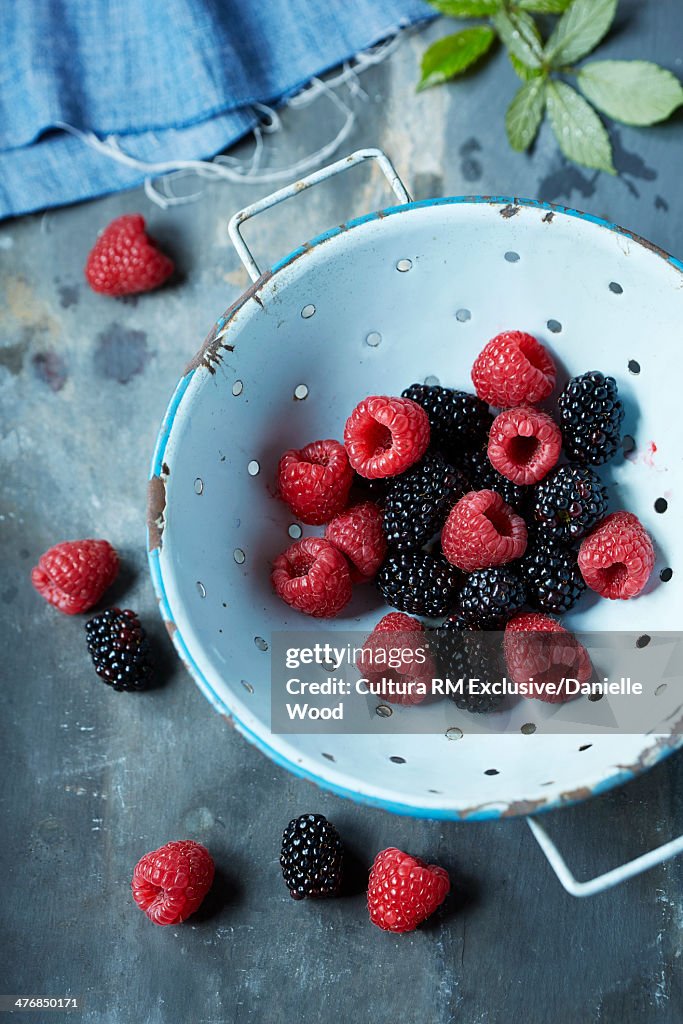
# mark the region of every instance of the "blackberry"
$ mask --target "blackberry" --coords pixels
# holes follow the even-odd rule
[[[419,548],[440,530],[450,510],[456,502],[468,489],[467,482],[461,473],[450,465],[439,452],[426,454],[421,461],[399,476],[392,478],[387,491],[384,509],[384,530],[389,546],[401,550]]]
[[[136,614],[128,609],[111,608],[87,620],[85,627],[87,643],[97,675],[116,691],[138,691],[149,687],[153,676],[149,644],[144,630]]]
[[[534,487],[533,506],[533,519],[539,527],[562,541],[571,542],[584,536],[605,516],[608,505],[607,491],[595,471],[587,466],[568,464],[558,468]]]
[[[565,451],[569,459],[593,465],[602,465],[614,456],[620,445],[620,434],[624,413],[624,408],[618,396],[618,389],[614,378],[604,375],[598,371],[591,371],[571,379],[558,398],[559,422],[563,437]]]
[[[530,487],[515,484],[501,474],[491,465],[485,448],[480,447],[470,451],[461,453],[457,460],[457,465],[469,482],[471,489],[476,490],[488,489],[497,491],[505,502],[523,515],[529,503]]]
[[[463,692],[448,695],[457,707],[472,713],[485,713],[495,710],[503,701],[503,694],[476,692],[481,684],[500,683],[502,678],[502,646],[500,634],[483,632],[468,624],[460,613],[445,620],[435,632],[436,640],[433,647],[437,654],[444,676],[453,682],[463,679]],[[476,679],[478,683],[471,683],[470,679]]]
[[[484,631],[502,629],[509,618],[522,608],[526,599],[526,592],[523,582],[513,570],[506,566],[474,571],[468,575],[458,597],[457,609],[471,628]]]
[[[280,861],[283,877],[292,898],[298,900],[306,898],[322,898],[336,895],[340,887],[343,861],[343,844],[336,829],[322,814],[305,814],[290,821],[283,833]]]
[[[419,404],[427,413],[430,422],[432,447],[459,450],[473,447],[485,441],[493,418],[484,402],[476,396],[472,394],[439,386],[422,385],[415,383],[402,392],[402,397],[411,399]]]
[[[387,603],[401,611],[433,617],[439,617],[448,613],[454,602],[460,579],[458,571],[445,560],[420,551],[389,552],[376,578],[377,587]]]
[[[519,574],[526,587],[528,603],[537,610],[548,613],[561,614],[571,609],[585,589],[586,585],[578,566],[576,554],[552,537],[543,534],[530,538],[526,552],[519,564]]]

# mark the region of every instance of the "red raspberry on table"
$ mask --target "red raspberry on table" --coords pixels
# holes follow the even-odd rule
[[[346,506],[354,475],[344,446],[335,440],[328,439],[314,442],[299,450],[290,449],[281,456],[278,467],[278,488],[280,496],[302,522],[313,526],[327,523]]]
[[[625,511],[617,511],[606,517],[601,524],[582,541],[579,549],[578,564],[582,575],[589,588],[609,599],[627,599],[637,596],[644,588],[654,567],[655,555],[653,543],[648,533],[635,515]]]
[[[343,554],[327,540],[320,538],[308,538],[297,542],[274,560],[271,579],[275,591],[284,602],[297,610],[314,617],[327,618],[336,616],[352,597],[352,587],[348,564]]]
[[[156,247],[156,243],[146,234],[144,218],[139,214],[128,214],[116,218],[99,235],[88,257],[85,268],[85,278],[94,292],[115,297],[144,292],[157,288],[167,280],[174,271],[174,262]]]
[[[384,533],[382,512],[374,502],[366,501],[350,507],[335,517],[327,526],[324,534],[325,538],[343,553],[349,561],[352,582],[364,582],[375,576],[385,556],[387,545]]]
[[[40,557],[38,565],[32,569],[31,580],[34,587],[47,601],[66,614],[72,615],[88,610],[97,603],[116,577],[119,567],[118,554],[107,540],[86,539],[59,543],[51,548]]]
[[[419,703],[432,692],[432,681],[436,674],[436,667],[427,647],[427,642],[423,625],[416,619],[404,613],[392,612],[380,619],[359,653],[355,665],[361,673],[373,686],[373,693],[392,703],[408,705]]]
[[[503,565],[523,555],[527,544],[527,529],[524,520],[493,490],[470,491],[454,505],[443,527],[441,539],[443,553],[449,562],[466,572]]]
[[[548,351],[532,335],[519,331],[505,331],[489,341],[473,364],[471,375],[478,397],[491,405],[502,408],[518,405],[523,402],[536,403],[548,397],[554,388],[556,377],[556,367]]]
[[[430,438],[430,426],[427,414],[423,408],[411,399],[380,396],[371,396],[359,403],[346,422],[344,433],[344,441],[351,465],[360,476],[370,479],[394,476],[401,473],[420,459],[428,447]]]
[[[580,642],[554,619],[541,613],[522,613],[512,618],[506,625],[504,636],[504,650],[509,677],[516,683],[532,680],[539,689],[533,694],[536,698],[549,703],[557,703],[569,700],[571,695],[567,693],[565,679],[576,679],[582,684],[591,678],[593,670],[588,652]]]
[[[549,415],[527,404],[501,412],[494,420],[490,429],[487,453],[492,466],[502,475],[517,485],[530,485],[539,482],[556,464],[560,455],[562,444],[561,431]]]
[[[389,848],[377,854],[370,872],[367,898],[370,920],[381,929],[398,933],[412,931],[442,904],[450,889],[450,881],[447,871],[436,865],[430,865],[395,848]]]
[[[213,882],[215,869],[213,859],[205,847],[192,840],[170,842],[142,857],[135,867],[132,880],[133,897],[136,903],[156,925],[177,925],[197,911]]]

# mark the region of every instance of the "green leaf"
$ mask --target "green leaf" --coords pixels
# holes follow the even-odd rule
[[[492,18],[493,23],[502,41],[512,55],[529,68],[540,68],[542,63],[542,41],[534,19],[529,14],[520,11],[510,13],[502,10]]]
[[[528,81],[540,75],[544,73],[541,68],[530,68],[516,57],[514,54],[508,51],[508,56],[515,72],[522,81]]]
[[[557,25],[546,45],[545,54],[548,61],[556,67],[572,63],[588,53],[603,39],[612,24],[616,11],[618,0],[574,0]]]
[[[572,2],[572,0],[516,0],[515,7],[520,10],[531,11],[544,14],[560,14],[564,12]]]
[[[683,87],[677,77],[669,71],[653,63],[642,61],[620,61],[607,60],[590,62],[581,69],[578,76],[578,83],[588,100],[613,119],[632,125],[649,125],[665,119],[683,103]]]
[[[526,82],[521,86],[510,104],[506,113],[505,122],[509,142],[513,149],[520,151],[526,150],[531,144],[536,136],[544,113],[546,98],[546,81],[544,77],[538,76]]]
[[[561,150],[566,157],[582,165],[615,174],[610,141],[604,126],[593,109],[572,87],[561,81],[550,81],[547,85],[547,106],[551,124]]]
[[[443,82],[462,73],[487,52],[495,39],[495,34],[489,26],[482,25],[466,29],[438,40],[427,49],[423,55],[421,66],[421,78],[418,84],[418,91]]]
[[[495,13],[501,8],[503,0],[427,0],[431,5],[443,15],[459,18],[476,17],[487,17]]]

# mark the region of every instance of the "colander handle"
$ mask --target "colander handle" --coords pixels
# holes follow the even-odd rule
[[[542,825],[535,819],[527,817],[527,823],[560,882],[567,892],[576,897],[592,896],[615,886],[683,852],[683,835],[601,875],[585,881],[578,881],[571,872],[566,862]]]
[[[249,248],[242,237],[240,227],[246,220],[292,197],[309,188],[369,159],[375,159],[386,177],[393,191],[402,204],[410,201],[410,196],[388,157],[379,149],[370,148],[359,150],[292,183],[236,213],[229,221],[228,230],[230,238],[252,281],[256,281],[261,276],[261,272]]]

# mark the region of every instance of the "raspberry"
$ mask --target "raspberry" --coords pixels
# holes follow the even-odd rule
[[[380,570],[376,579],[377,588],[388,604],[405,612],[433,617],[439,617],[448,613],[454,602],[460,580],[457,570],[446,561],[421,551],[390,552]]]
[[[423,625],[416,619],[399,611],[386,615],[379,621],[365,643],[357,658],[356,665],[361,674],[372,684],[372,693],[392,703],[409,705],[419,703],[432,692],[432,681],[435,675],[434,661],[427,650]]]
[[[495,419],[491,428],[487,450],[490,462],[497,471],[518,485],[529,485],[539,482],[555,466],[561,452],[562,440],[560,430],[549,415],[530,406],[520,406],[500,413]]]
[[[66,614],[73,615],[87,610],[97,603],[116,577],[119,567],[119,559],[115,550],[108,541],[88,539],[63,542],[52,547],[40,557],[38,565],[32,569],[31,580],[34,587],[47,601]]]
[[[655,553],[651,538],[636,516],[626,511],[618,511],[610,515],[587,537],[581,543],[578,556],[579,567],[587,586],[602,596],[611,599],[627,599],[637,596],[644,588],[654,567]]]
[[[467,623],[461,613],[447,618],[436,631],[436,648],[444,676],[452,681],[463,680],[463,693],[449,693],[449,697],[458,707],[471,713],[487,713],[496,709],[503,700],[503,693],[486,693],[482,684],[500,683],[502,676],[501,670],[502,652],[499,635],[492,632],[483,632]]]
[[[541,533],[530,539],[527,549],[518,569],[520,577],[526,585],[528,603],[540,611],[558,614],[563,613],[571,609],[585,589],[585,583],[578,566],[576,555],[573,551],[567,549],[551,536],[547,536]]]
[[[529,613],[515,616],[507,624],[504,636],[504,650],[509,676],[516,683],[532,681],[538,689],[533,693],[536,698],[549,703],[558,703],[570,699],[564,680],[568,678],[584,683],[592,677],[592,666],[588,653],[581,643],[555,620],[543,614]]]
[[[366,501],[352,506],[335,517],[326,527],[325,538],[345,555],[349,562],[352,582],[364,582],[375,576],[385,556],[387,546],[383,526],[382,512],[374,502]]]
[[[85,269],[85,276],[90,287],[96,292],[110,296],[120,296],[148,291],[157,288],[167,280],[174,271],[174,262],[158,249],[155,242],[146,234],[144,218],[139,214],[130,214],[116,218],[102,231],[88,257]]]
[[[594,465],[604,464],[616,454],[621,442],[621,426],[624,416],[624,408],[618,396],[618,389],[614,378],[604,375],[598,371],[592,371],[570,379],[558,399],[559,420],[564,442],[565,451],[569,459]]]
[[[560,467],[534,488],[533,519],[542,530],[565,542],[571,542],[582,537],[604,517],[608,506],[607,491],[596,473],[588,467],[569,464]]]
[[[391,547],[401,550],[421,547],[440,530],[448,513],[455,503],[468,489],[467,482],[461,473],[448,464],[442,455],[438,453],[427,453],[421,461],[399,476],[391,479],[385,501],[384,525],[388,543]]]
[[[451,888],[447,871],[436,865],[430,865],[395,848],[388,848],[377,854],[370,872],[367,897],[370,920],[381,929],[398,933],[412,931],[442,904]]]
[[[484,402],[472,394],[438,386],[422,385],[415,383],[402,392],[402,397],[416,401],[425,411],[429,417],[431,447],[457,451],[471,448],[485,442],[493,418]]]
[[[142,857],[135,867],[132,882],[133,897],[136,903],[156,925],[177,925],[197,911],[214,880],[214,861],[204,846],[191,840],[170,842]]]
[[[504,566],[472,572],[467,578],[458,596],[457,611],[469,626],[482,631],[502,629],[508,619],[522,608],[526,599],[525,587],[517,574],[508,567]]]
[[[334,440],[315,441],[300,450],[291,449],[285,452],[280,459],[278,467],[278,489],[280,496],[302,522],[311,525],[327,523],[346,507],[354,475],[349,463],[346,451],[340,443]]]
[[[97,675],[116,691],[138,691],[148,688],[153,677],[149,645],[145,632],[136,614],[128,609],[111,608],[92,618],[85,624],[86,640]]]
[[[528,505],[532,489],[515,484],[495,470],[491,464],[485,447],[460,453],[456,462],[457,466],[468,480],[470,485],[468,490],[494,490],[498,492],[506,503],[514,508],[519,514],[524,515]]]
[[[344,441],[351,465],[359,475],[372,479],[397,475],[419,460],[427,449],[430,437],[429,419],[422,407],[409,399],[389,397],[371,396],[358,404],[345,424]]]
[[[548,351],[532,335],[519,331],[508,331],[500,334],[488,342],[474,362],[471,375],[477,394],[485,403],[501,408],[515,406],[525,402],[532,404],[539,402],[548,397],[554,388],[556,377],[556,367]]]
[[[527,530],[524,521],[495,491],[485,490],[476,492],[469,492],[459,500],[450,513],[443,529],[441,539],[443,553],[449,562],[466,572],[505,564],[519,557],[524,553],[527,542]]]
[[[327,540],[320,538],[309,538],[298,541],[274,560],[271,578],[272,584],[277,594],[285,603],[306,614],[316,617],[324,618],[336,616],[351,598],[352,588],[348,564],[342,553]]]
[[[337,894],[341,884],[343,857],[343,845],[336,828],[322,814],[304,814],[290,821],[283,833],[280,860],[283,877],[292,898],[296,900],[331,897]]]

